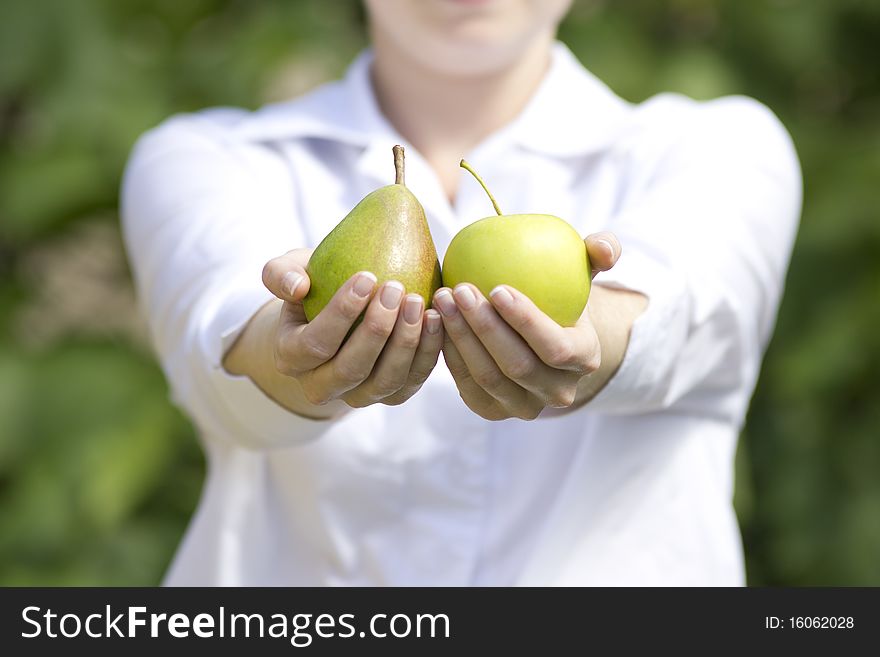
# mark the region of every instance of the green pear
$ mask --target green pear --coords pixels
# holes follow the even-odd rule
[[[452,240],[444,257],[442,274],[443,284],[451,288],[463,282],[474,284],[487,298],[496,285],[506,284],[528,296],[538,308],[562,326],[573,326],[582,314],[590,292],[590,266],[584,241],[575,229],[560,217],[544,214],[525,214],[503,215],[496,201],[481,178],[463,159],[460,165],[473,175],[489,196],[497,215],[478,220],[459,231]]]
[[[306,268],[312,284],[302,304],[309,322],[325,307],[335,293],[351,276],[361,271],[369,271],[377,276],[379,284],[393,279],[403,284],[407,292],[419,294],[424,299],[426,308],[430,306],[431,299],[441,283],[441,271],[435,247],[422,205],[404,183],[404,148],[396,144],[393,148],[396,179],[394,184],[382,187],[366,195],[324,239],[313,252]]]

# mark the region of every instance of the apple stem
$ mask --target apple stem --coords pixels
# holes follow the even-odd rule
[[[404,148],[400,145],[394,145],[392,151],[393,149],[395,172],[395,184],[397,184],[405,186],[404,161]]]
[[[476,172],[463,158],[460,162],[460,166],[465,169],[475,177],[486,193],[491,201],[496,213],[500,216],[503,214],[498,204],[481,177]]]

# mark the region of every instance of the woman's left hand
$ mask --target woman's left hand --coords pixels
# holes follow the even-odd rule
[[[538,309],[524,294],[506,285],[498,286],[487,300],[474,285],[462,283],[453,290],[442,288],[435,293],[433,305],[441,314],[445,330],[443,353],[463,400],[472,411],[489,421],[510,418],[535,419],[545,407],[566,408],[575,403],[581,378],[598,370],[601,363],[601,347],[587,307],[575,326],[564,328]],[[613,233],[592,234],[585,239],[593,274],[613,268],[621,253],[621,246]]]

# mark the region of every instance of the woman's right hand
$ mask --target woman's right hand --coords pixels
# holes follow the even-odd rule
[[[279,374],[296,379],[309,404],[321,406],[338,399],[353,407],[362,407],[377,403],[395,405],[403,403],[418,391],[436,365],[443,341],[441,317],[435,310],[424,310],[424,301],[419,294],[406,294],[402,284],[395,281],[386,282],[377,288],[375,276],[368,272],[360,272],[344,283],[321,312],[309,323],[301,304],[311,285],[305,269],[311,253],[310,249],[297,249],[268,262],[263,269],[263,282],[270,291],[283,302],[274,337],[274,364]],[[346,340],[349,331],[362,312],[364,319]]]

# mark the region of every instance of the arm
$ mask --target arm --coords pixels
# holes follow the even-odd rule
[[[631,184],[635,190],[608,224],[627,247],[623,259],[600,280],[603,288],[592,296],[585,315],[574,329],[559,329],[513,289],[509,290],[514,302],[503,308],[497,301],[508,298],[498,293],[489,301],[460,286],[453,292],[446,289],[434,305],[443,311],[447,337],[443,352],[466,404],[489,420],[516,417],[533,419],[546,407],[573,407],[588,401],[592,410],[615,413],[645,413],[693,400],[728,421],[741,422],[759,367],[761,354],[772,329],[799,214],[800,180],[798,163],[787,134],[770,112],[753,101],[735,98],[708,104],[693,113],[692,106],[673,105],[665,152],[652,143],[649,155],[636,152]]]
[[[342,405],[330,402],[343,394],[349,405],[371,404],[382,390],[379,386],[362,385],[373,369],[362,370],[369,347],[357,358],[333,358],[348,348],[369,343],[375,355],[378,343],[384,344],[407,301],[398,299],[386,309],[377,300],[374,277],[366,295],[353,299],[343,294],[307,330],[298,301],[309,288],[304,268],[308,253],[300,250],[274,260],[279,244],[305,244],[290,186],[288,165],[271,149],[230,139],[231,131],[224,127],[225,114],[218,120],[200,115],[173,118],[140,139],[130,159],[124,177],[121,204],[123,234],[141,305],[149,323],[152,340],[172,392],[172,396],[210,439],[255,450],[301,444],[317,438],[334,424],[320,419],[337,417]],[[341,350],[338,346],[354,319],[369,303],[368,320],[360,326],[374,330],[370,340],[355,339],[357,331]],[[427,324],[421,314],[390,340],[410,340]],[[286,290],[282,277],[290,271],[304,275],[298,290]],[[406,390],[384,401],[390,404],[414,391],[407,378]],[[303,346],[315,346],[310,361],[299,356]],[[326,341],[309,341],[322,325]],[[387,372],[388,357],[373,359]],[[373,382],[387,387],[396,381],[373,378]],[[401,359],[412,355],[412,350],[399,349]],[[342,365],[339,377],[326,376]],[[410,368],[391,363],[395,372]]]
[[[345,411],[345,405],[338,401],[321,406],[309,403],[302,387],[297,380],[281,373],[276,366],[274,351],[274,344],[285,302],[277,300],[265,304],[252,318],[240,336],[224,357],[223,366],[231,375],[246,376],[269,397],[285,408],[300,416],[316,419],[331,419],[342,415]]]
[[[649,304],[645,295],[635,291],[605,287],[601,285],[593,285],[587,311],[597,335],[601,357],[598,368],[593,372],[580,379],[575,401],[572,406],[576,408],[592,400],[607,384],[618,370],[626,354],[630,335],[633,325]]]

